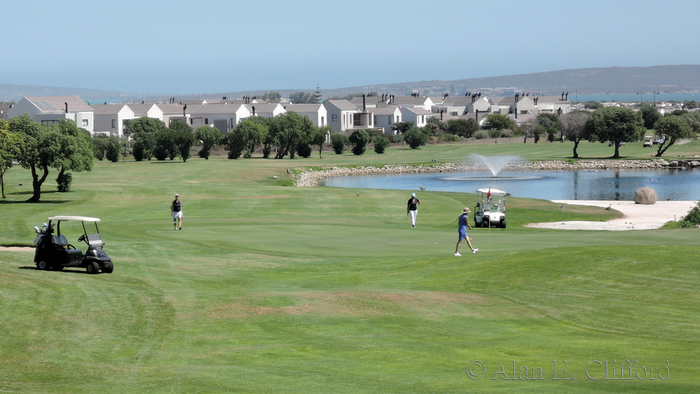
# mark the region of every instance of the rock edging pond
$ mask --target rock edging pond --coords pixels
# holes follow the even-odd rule
[[[487,167],[480,163],[439,163],[441,164],[395,165],[351,167],[341,167],[335,166],[319,170],[302,168],[294,177],[294,182],[297,187],[314,187],[320,185],[325,178],[343,176],[371,175],[449,172],[478,172],[489,171]],[[545,161],[524,161],[512,162],[503,169],[508,171],[545,171],[568,170],[594,170],[629,169],[657,169],[681,166],[677,162],[675,166],[663,159],[656,159],[652,160],[597,160],[563,161],[559,160]]]

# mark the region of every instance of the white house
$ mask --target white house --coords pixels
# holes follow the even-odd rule
[[[94,113],[92,107],[76,96],[48,96],[44,97],[24,97],[7,112],[7,119],[17,116],[27,114],[33,121],[45,124],[51,124],[56,123],[61,119],[68,119],[74,121],[78,127],[87,130],[92,135],[94,131]]]
[[[386,107],[384,108],[371,108],[368,110],[372,116],[373,122],[374,127],[383,129],[384,134],[394,135],[395,133],[392,127],[396,122],[401,122],[401,110],[397,107]]]
[[[281,104],[277,103],[270,104],[262,103],[257,103],[253,104],[246,104],[247,109],[251,112],[251,116],[261,116],[267,118],[273,118],[286,112],[284,108]]]
[[[353,104],[346,100],[328,100],[322,105],[326,108],[329,119],[328,124],[337,132],[342,132],[353,128],[354,126],[355,114],[359,114],[360,110]]]
[[[325,107],[321,104],[288,104],[284,105],[284,109],[288,112],[294,112],[303,117],[308,116],[312,122],[316,127],[325,127],[328,123],[328,113]]]
[[[159,107],[159,106],[153,103],[149,103],[147,104],[126,104],[134,113],[135,118],[147,117],[157,119],[163,121],[163,111]]]
[[[135,119],[135,115],[132,109],[123,104],[107,104],[103,105],[94,105],[92,106],[94,114],[94,134],[105,134],[109,136],[113,136],[122,137],[126,124],[130,120]]]
[[[401,109],[401,118],[403,122],[413,122],[415,126],[420,128],[424,127],[427,123],[427,119],[432,116],[431,112],[427,110],[422,107],[406,107]]]

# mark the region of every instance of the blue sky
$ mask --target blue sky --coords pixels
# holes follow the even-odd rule
[[[7,84],[112,90],[128,93],[179,94],[260,90],[333,88],[437,79],[448,80],[593,67],[700,64],[700,52],[695,25],[700,11],[700,1],[684,0],[667,3],[646,0],[626,1],[521,0],[477,1],[437,0],[431,1],[357,0],[340,2],[331,0],[263,1],[214,0],[184,1],[123,0],[119,1],[13,1],[3,5],[4,50],[0,67],[0,83]]]

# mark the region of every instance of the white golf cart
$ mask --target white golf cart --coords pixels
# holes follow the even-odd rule
[[[475,227],[497,227],[506,228],[505,212],[506,208],[505,201],[505,197],[510,194],[500,190],[491,188],[483,188],[476,191],[478,195],[476,204],[474,217]]]
[[[34,260],[38,270],[61,270],[66,267],[85,267],[88,273],[95,274],[99,272],[113,273],[113,264],[110,257],[102,250],[104,244],[101,238],[97,224],[100,220],[99,218],[79,216],[56,216],[48,218],[49,222],[40,228],[34,227],[37,235],[34,241],[36,248]],[[87,243],[87,250],[83,255],[83,251],[75,248],[62,233],[61,224],[73,221],[82,222],[82,234],[77,241]],[[94,223],[94,233],[89,233],[85,223]],[[81,229],[78,224],[63,226],[77,230]]]

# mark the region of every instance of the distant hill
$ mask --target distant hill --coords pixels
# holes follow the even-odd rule
[[[446,92],[453,96],[463,95],[468,91],[478,91],[494,95],[510,95],[516,92],[529,92],[547,95],[558,95],[565,91],[586,95],[609,94],[633,94],[640,91],[647,93],[657,91],[663,94],[670,93],[700,93],[700,65],[667,65],[646,67],[617,67],[574,69],[537,73],[453,80],[449,81],[437,80],[369,85],[332,89],[321,88],[324,98],[371,92],[407,95],[417,92],[424,96],[439,96]],[[166,101],[172,94],[135,95],[126,93],[83,89],[27,86],[0,84],[0,101],[15,101],[27,96],[77,95],[87,102],[134,100],[144,99],[148,101],[161,100]],[[201,94],[176,95],[177,99],[240,97],[247,95],[260,95],[269,92],[260,90]],[[314,89],[273,89],[285,97],[296,92],[312,92]]]

